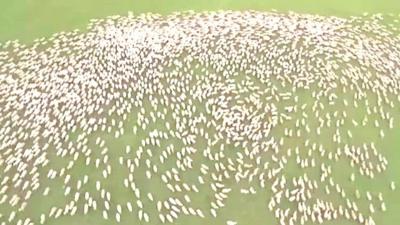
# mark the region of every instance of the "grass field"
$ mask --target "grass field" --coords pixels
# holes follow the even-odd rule
[[[36,38],[47,36],[60,31],[66,31],[76,29],[84,29],[89,20],[95,18],[101,18],[116,14],[126,15],[128,10],[136,13],[151,12],[165,14],[176,11],[191,10],[195,11],[228,9],[235,10],[267,10],[276,9],[280,11],[291,11],[332,16],[344,16],[359,15],[364,12],[377,13],[400,13],[400,2],[395,0],[379,1],[370,0],[310,1],[305,0],[267,1],[254,0],[242,1],[223,0],[219,1],[158,0],[141,1],[115,0],[73,0],[65,1],[43,0],[20,0],[10,1],[0,0],[0,42],[16,39],[29,43]],[[361,190],[374,189],[382,191],[387,203],[388,211],[375,213],[377,225],[395,225],[400,219],[400,195],[398,191],[392,192],[387,184],[392,180],[400,185],[400,138],[400,126],[389,132],[384,140],[379,139],[378,130],[371,124],[365,129],[354,129],[354,139],[361,141],[374,141],[380,149],[384,150],[383,155],[389,159],[389,166],[384,177],[380,177],[372,182],[368,178],[356,177],[356,184]],[[240,225],[252,225],[275,224],[276,222],[271,212],[266,209],[266,196],[270,195],[269,190],[258,189],[257,195],[250,195],[244,198],[240,193],[241,184],[232,184],[232,192],[227,203],[227,207],[221,210],[217,219],[213,219],[208,214],[205,219],[183,216],[174,224],[183,225],[199,225],[203,224],[222,225],[228,220],[235,220]],[[157,121],[150,124],[148,129],[137,134],[130,132],[132,127],[137,126],[137,112],[132,112],[123,126],[128,132],[118,138],[106,133],[98,132],[89,138],[89,145],[95,149],[95,138],[99,136],[106,140],[106,144],[110,150],[110,165],[114,167],[113,179],[104,180],[105,188],[112,191],[116,202],[123,202],[130,197],[134,198],[133,193],[124,189],[120,189],[120,185],[128,175],[127,171],[114,172],[118,166],[118,157],[130,158],[124,152],[126,144],[135,149],[140,145],[139,141],[148,136],[151,129],[155,128],[167,131],[162,121]],[[28,215],[36,215],[49,210],[48,205],[64,205],[68,199],[62,198],[64,190],[60,188],[49,195],[52,202],[41,204],[42,199],[41,195],[42,189],[30,199],[33,203],[26,209]],[[80,214],[73,217],[63,217],[57,220],[49,220],[46,225],[94,224],[103,225],[117,224],[113,219],[106,222],[102,219],[101,210],[85,216]],[[135,178],[144,190],[155,193],[157,198],[168,198],[168,191],[144,177],[145,170],[139,172],[139,176]],[[349,179],[351,169],[347,163],[341,162],[333,165],[336,172],[335,177],[346,188],[352,189],[354,185]],[[76,178],[82,178],[83,173],[94,179],[101,179],[101,171],[94,167],[84,165],[84,159],[79,160],[70,174],[76,174]],[[49,168],[66,167],[65,159],[51,154]],[[193,195],[191,200],[199,205],[206,203],[210,197],[206,194],[209,190],[204,189],[201,196]],[[121,224],[140,224],[136,213],[122,218]],[[317,136],[309,137],[314,142],[320,141],[329,146],[331,139],[329,135],[331,131],[327,130],[325,140]],[[288,168],[287,175],[292,176],[298,176],[302,172],[294,166]],[[347,225],[356,224],[346,221],[336,220],[323,224],[332,225]],[[366,112],[354,110],[348,114],[360,120]],[[390,113],[395,117],[396,121],[400,121],[399,107],[395,107]],[[185,174],[185,180],[190,181],[197,176],[189,171]],[[310,98],[306,92],[300,99],[300,104],[307,103]],[[166,146],[171,142],[179,143],[179,140],[163,140],[161,148]],[[54,179],[50,184],[63,186],[62,179]],[[90,182],[86,187],[91,191],[95,190],[95,184]],[[74,139],[79,135],[79,131],[70,134],[70,140]],[[274,132],[283,134],[283,127],[278,127]],[[294,140],[290,144],[297,145],[305,140]],[[148,212],[156,214],[156,208],[147,208]],[[172,166],[167,163],[160,168],[166,170]],[[333,112],[338,108],[326,108],[326,112]],[[344,95],[340,98],[349,100],[353,97]],[[159,224],[159,220],[155,219],[149,224]],[[0,206],[0,213],[9,210]],[[92,196],[97,200],[101,196]],[[202,156],[198,156],[199,162]],[[100,155],[94,157],[104,157]],[[149,104],[145,106],[150,108]]]
[[[78,28],[83,29],[91,18],[101,18],[116,14],[126,14],[128,10],[136,13],[151,12],[165,14],[175,11],[190,10],[200,11],[207,10],[222,10],[220,9],[243,10],[249,9],[256,10],[267,10],[276,9],[280,11],[292,11],[304,13],[312,13],[335,16],[342,16],[359,15],[365,12],[374,13],[400,13],[400,2],[396,0],[384,0],[380,1],[370,0],[344,0],[330,1],[308,0],[273,0],[269,1],[253,0],[228,0],[212,1],[208,0],[204,1],[186,0],[150,0],[146,1],[140,0],[75,0],[65,1],[43,0],[18,0],[12,1],[2,0],[0,3],[0,41],[15,39],[19,39],[23,41],[30,41],[36,38],[50,35],[56,32],[75,29]]]

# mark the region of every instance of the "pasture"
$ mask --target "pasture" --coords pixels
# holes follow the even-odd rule
[[[360,14],[364,12],[399,13],[400,7],[394,0],[379,4],[374,1],[338,1],[334,3],[275,1],[266,4],[259,1],[233,2],[148,1],[144,2],[127,1],[113,2],[103,0],[82,2],[20,1],[0,4],[5,9],[0,21],[0,41],[20,39],[21,43],[4,43],[1,48],[0,109],[0,167],[0,224],[42,224],[50,225],[77,224],[253,224],[291,224],[307,224],[318,223],[320,214],[324,224],[374,224],[366,221],[371,215],[376,225],[389,225],[400,219],[400,195],[396,186],[400,185],[399,91],[399,15],[389,15],[382,18]],[[266,14],[255,12],[169,15],[175,11],[190,10],[267,10]],[[150,18],[139,16],[143,12],[161,13]],[[86,24],[94,18],[100,18],[87,29]],[[79,28],[80,32],[54,34]],[[277,9],[280,13],[268,12],[271,8]],[[208,31],[195,29],[202,26],[207,27]],[[348,19],[351,15],[359,16],[352,20]],[[326,16],[340,16],[329,20]],[[241,29],[233,29],[236,22]],[[141,36],[129,31],[140,31]],[[288,14],[288,10],[300,12]],[[318,27],[308,26],[306,21]]]

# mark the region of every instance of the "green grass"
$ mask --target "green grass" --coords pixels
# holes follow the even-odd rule
[[[341,16],[358,15],[364,12],[377,13],[394,13],[398,14],[400,11],[400,2],[397,0],[384,0],[380,1],[372,0],[338,0],[334,1],[308,0],[270,0],[266,1],[258,0],[221,0],[217,1],[207,0],[203,1],[193,0],[84,0],[53,1],[55,0],[0,0],[0,42],[7,40],[16,39],[27,42],[39,37],[48,36],[56,32],[75,29],[83,29],[91,18],[101,18],[116,14],[126,14],[128,10],[137,13],[150,12],[166,14],[176,11],[189,10],[201,11],[206,10],[222,10],[220,9],[243,10],[249,9],[258,10],[267,10],[276,9],[280,11],[292,11],[304,13],[315,13],[324,15]]]

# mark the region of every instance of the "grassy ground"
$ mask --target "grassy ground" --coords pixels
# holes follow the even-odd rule
[[[400,13],[400,2],[397,0],[384,0],[380,1],[372,0],[341,0],[331,1],[309,0],[271,0],[267,1],[257,0],[221,0],[217,1],[207,0],[203,1],[191,0],[77,0],[60,1],[50,0],[0,0],[0,41],[15,39],[19,39],[25,41],[30,41],[38,37],[46,36],[59,31],[85,27],[89,19],[96,18],[100,18],[115,14],[125,14],[129,10],[136,13],[149,12],[163,13],[164,14],[175,11],[188,10],[197,10],[195,11],[224,9],[241,10],[247,9],[264,10],[276,9],[282,11],[286,11],[290,10],[298,12],[309,13],[316,13],[326,15],[356,15],[365,12]]]
[[[89,19],[100,18],[115,14],[125,14],[129,10],[137,13],[144,12],[154,12],[166,14],[175,11],[192,9],[197,11],[204,10],[232,9],[237,10],[247,9],[268,10],[273,8],[283,11],[289,10],[306,13],[341,16],[356,15],[366,12],[400,13],[400,4],[397,0],[377,1],[373,0],[337,1],[309,1],[305,0],[267,1],[263,2],[259,0],[239,1],[226,0],[216,1],[160,0],[138,1],[116,0],[73,0],[65,1],[43,0],[16,0],[12,1],[0,0],[0,41],[18,39],[28,42],[38,37],[46,36],[59,31],[85,27]],[[355,137],[360,137],[364,140],[376,140],[378,148],[384,149],[384,154],[389,160],[389,165],[387,176],[380,178],[379,183],[372,183],[368,180],[356,180],[357,186],[361,183],[366,190],[372,187],[383,191],[384,195],[387,200],[388,212],[376,214],[377,224],[386,225],[391,225],[400,220],[400,214],[396,213],[400,208],[400,195],[396,192],[389,192],[388,181],[397,178],[396,182],[400,183],[399,177],[395,174],[400,168],[400,153],[397,149],[400,144],[398,137],[400,133],[400,128],[388,134],[384,142],[378,140],[376,129],[371,125],[370,129],[354,130]],[[227,219],[235,220],[242,224],[269,224],[273,216],[266,208],[266,198],[268,191],[260,191],[258,195],[244,198],[239,193],[240,186],[235,186],[225,209],[221,210],[218,220],[212,220],[207,212],[207,220],[200,220],[193,217],[181,217],[176,224],[225,224]],[[98,133],[102,138],[106,139],[111,151],[111,162],[114,168],[118,167],[117,158],[122,155],[126,145],[131,144],[133,149],[138,146],[137,140],[148,135],[147,131],[138,135],[129,132],[116,140],[112,135]],[[60,220],[49,221],[49,224],[75,224],[79,220],[79,224],[114,224],[115,220],[106,222],[101,218],[101,211],[91,213],[87,216],[64,217]],[[113,180],[105,181],[108,190],[113,190],[116,201],[122,201],[132,194],[117,188],[127,174],[114,172]],[[162,190],[143,177],[137,177],[137,183],[143,185],[141,188],[158,194],[157,198],[167,197]],[[40,192],[31,200],[38,203],[30,206],[27,210],[28,214],[35,215],[49,210],[45,204],[40,204],[41,200]],[[101,171],[84,165],[83,159],[75,168],[85,168],[86,170],[73,171],[81,176],[84,172],[92,178],[101,177]],[[350,189],[353,184],[348,181],[349,173],[347,165],[335,165],[341,181]],[[54,196],[52,204],[61,206],[65,204],[64,199],[56,198],[63,195],[63,190],[59,189],[60,193],[54,192],[49,194]],[[122,218],[123,224],[138,224],[137,215],[133,214]],[[135,111],[124,126],[128,130],[135,125]],[[335,221],[327,224],[352,224],[345,221]],[[61,161],[57,161],[55,156],[52,166],[60,166]],[[51,185],[62,185],[62,181],[55,180]],[[88,188],[94,191],[94,184],[89,182]],[[295,175],[298,169],[294,168],[289,174]],[[195,201],[201,202],[205,199],[193,197]],[[151,207],[149,211],[155,213],[155,209]],[[152,224],[157,224],[158,220],[154,219]],[[397,109],[393,114],[399,114]],[[308,99],[305,95],[304,102]],[[92,196],[96,199],[100,196]],[[95,138],[89,139],[94,142]]]

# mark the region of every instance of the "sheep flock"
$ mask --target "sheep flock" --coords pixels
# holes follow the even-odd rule
[[[0,225],[79,224],[246,224],[241,216],[259,210],[258,224],[302,225],[332,222],[370,225],[379,224],[376,215],[390,210],[390,196],[398,196],[394,174],[387,144],[399,127],[400,97],[400,17],[396,15],[369,14],[344,18],[292,13],[243,11],[192,12],[188,11],[168,15],[146,14],[115,16],[91,21],[85,31],[60,32],[25,45],[17,40],[0,44]]]

